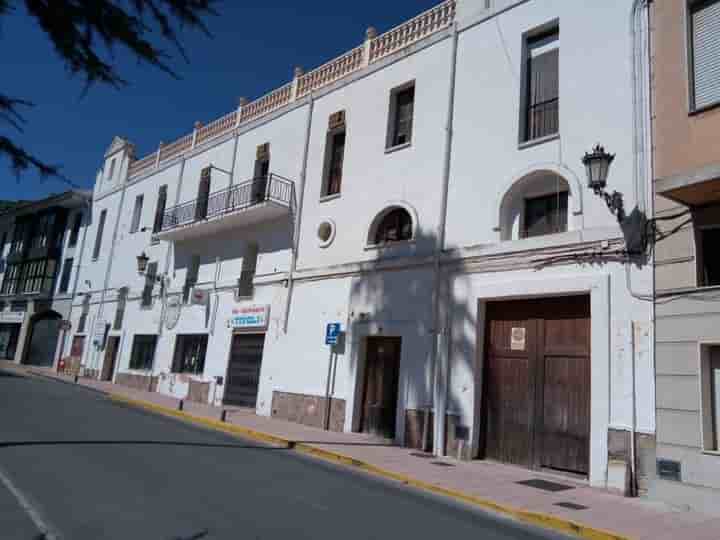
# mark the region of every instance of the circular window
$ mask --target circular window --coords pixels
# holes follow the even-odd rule
[[[330,245],[334,239],[335,235],[335,224],[330,220],[325,220],[318,226],[317,233],[318,238],[320,243],[320,247],[326,247]]]

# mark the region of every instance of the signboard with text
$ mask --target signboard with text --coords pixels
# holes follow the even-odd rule
[[[2,311],[0,314],[0,323],[17,323],[21,324],[24,320],[26,313],[25,311]]]
[[[328,323],[326,327],[325,342],[326,345],[337,345],[341,331],[341,323]]]
[[[229,321],[229,326],[234,329],[245,330],[257,329],[258,330],[263,330],[267,329],[269,318],[269,314],[270,306],[266,305],[260,306],[256,306],[237,307],[232,310],[232,315]]]

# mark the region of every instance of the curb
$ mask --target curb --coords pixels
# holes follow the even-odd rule
[[[114,401],[186,421],[220,431],[245,437],[261,442],[288,449],[330,462],[356,468],[370,474],[393,480],[417,489],[446,497],[496,513],[512,517],[519,521],[563,533],[568,533],[587,540],[631,540],[630,537],[588,526],[578,522],[548,514],[521,509],[423,481],[376,466],[341,453],[320,448],[311,444],[303,443],[217,420],[196,416],[185,412],[148,402],[110,393],[108,397]]]

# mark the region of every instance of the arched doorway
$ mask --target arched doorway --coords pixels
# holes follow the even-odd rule
[[[60,329],[60,324],[62,319],[61,315],[53,311],[47,311],[34,316],[30,322],[30,335],[27,350],[25,356],[25,363],[29,365],[47,367],[52,367]]]

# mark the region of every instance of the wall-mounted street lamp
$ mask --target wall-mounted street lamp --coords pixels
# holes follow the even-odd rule
[[[607,153],[601,145],[597,144],[591,153],[586,153],[582,160],[586,170],[588,186],[596,195],[601,196],[612,213],[616,215],[618,222],[622,222],[625,216],[622,194],[616,191],[609,193],[605,191],[610,166],[615,159],[615,155]]]

